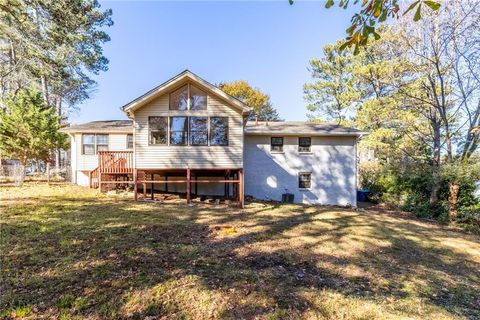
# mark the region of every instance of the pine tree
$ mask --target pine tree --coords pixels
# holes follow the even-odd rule
[[[14,159],[18,159],[24,166],[31,160],[41,160],[47,162],[51,160],[52,156],[52,150],[67,147],[67,138],[65,134],[59,132],[60,126],[59,117],[53,109],[44,103],[41,93],[32,87],[25,87],[18,92],[15,96],[10,96],[2,101],[3,107],[0,111],[0,148],[1,158]]]

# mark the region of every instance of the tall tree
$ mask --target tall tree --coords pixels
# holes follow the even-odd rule
[[[324,56],[322,59],[311,59],[309,69],[315,82],[304,85],[305,100],[310,104],[307,107],[309,112],[308,117],[314,121],[332,121],[341,124],[345,124],[351,120],[358,102],[361,96],[356,87],[356,83],[352,73],[354,68],[352,55],[348,52],[340,50],[341,43],[337,42],[336,44],[326,45],[323,50]]]
[[[382,151],[395,156],[394,149],[401,151],[412,161],[427,163],[431,169],[431,182],[430,205],[435,208],[439,203],[439,196],[442,180],[447,178],[449,182],[449,216],[455,220],[461,179],[466,176],[467,168],[472,168],[471,159],[477,151],[480,139],[480,84],[478,75],[480,71],[480,3],[476,1],[452,1],[446,3],[438,13],[430,12],[424,15],[420,25],[412,25],[408,18],[400,18],[382,32],[386,36],[372,45],[367,45],[359,55],[345,54],[345,61],[349,61],[347,65],[336,73],[335,77],[325,76],[320,80],[326,83],[314,93],[327,98],[336,101],[336,95],[323,89],[335,86],[339,83],[348,84],[348,89],[340,92],[357,91],[360,96],[358,101],[346,99],[343,109],[355,107],[354,119],[358,125],[373,132],[365,140],[378,147],[384,147]],[[322,60],[324,70],[335,67],[335,62],[326,55]],[[337,106],[322,105],[336,115]],[[402,159],[402,154],[397,154],[398,159]],[[342,82],[337,79],[348,80]]]
[[[59,118],[54,109],[46,105],[43,100],[41,93],[32,87],[23,87],[15,96],[11,95],[2,101],[5,107],[0,110],[0,153],[2,158],[18,159],[24,166],[31,160],[41,160],[47,162],[52,160],[52,150],[59,148],[63,148],[67,146],[67,138],[65,134],[59,132],[60,127]]]
[[[55,107],[60,115],[88,97],[91,89],[95,83],[89,76],[107,70],[108,60],[103,56],[102,44],[109,40],[108,35],[103,31],[104,27],[112,25],[111,10],[101,11],[98,1],[82,0],[78,1],[58,0],[2,0],[0,4],[0,87],[2,95],[16,91],[26,85],[35,84],[43,93],[42,97],[47,105]]]
[[[280,118],[276,109],[272,105],[269,95],[263,93],[260,89],[252,87],[247,81],[241,80],[225,83],[220,83],[219,86],[224,92],[242,101],[253,108],[253,113],[249,116],[249,120],[272,121],[280,121]]]

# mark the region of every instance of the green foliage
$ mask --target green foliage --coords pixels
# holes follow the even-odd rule
[[[20,0],[8,1],[0,1],[0,40],[4,45],[0,49],[0,72],[2,92],[11,92],[34,82],[41,89],[46,104],[53,105],[58,109],[62,109],[62,103],[68,106],[72,106],[88,98],[91,89],[95,83],[89,76],[107,70],[108,61],[103,55],[102,44],[110,40],[109,36],[104,32],[104,28],[112,25],[111,10],[101,11],[99,2],[95,0],[81,0],[77,1],[59,0],[38,0],[34,1]]]
[[[477,234],[480,234],[480,204],[478,200],[476,205],[465,207],[461,207],[459,211],[459,216],[457,221],[459,225],[468,230]]]
[[[252,87],[247,81],[241,80],[228,83],[220,83],[218,87],[228,94],[242,101],[250,107],[253,108],[253,113],[249,116],[249,120],[255,120],[256,118],[260,121],[280,121],[280,118],[276,109],[272,105],[269,95],[265,94],[257,88]]]
[[[343,124],[351,119],[352,115],[356,107],[356,103],[360,98],[360,96],[353,73],[355,66],[351,55],[347,52],[340,50],[340,42],[325,46],[323,50],[324,57],[321,59],[313,59],[309,61],[310,66],[309,69],[315,82],[304,85],[305,100],[309,103],[307,110],[311,113],[308,115],[311,120],[320,119],[324,119],[328,121],[333,121],[339,124]]]
[[[67,145],[67,139],[66,134],[59,132],[60,126],[60,118],[56,113],[54,109],[45,105],[40,93],[33,88],[23,88],[18,92],[16,96],[11,96],[2,101],[5,106],[0,112],[0,152],[2,158],[18,159],[24,165],[31,160],[38,160],[49,161],[52,155],[51,150],[58,148],[65,148]]]
[[[354,56],[360,53],[360,47],[366,47],[369,39],[372,35],[375,40],[379,40],[381,32],[377,33],[376,25],[384,22],[389,18],[398,18],[402,15],[401,12],[400,1],[396,0],[362,0],[360,12],[355,13],[351,19],[351,25],[346,29],[347,36],[340,48],[341,51],[348,47],[353,49]],[[413,21],[418,22],[422,17],[422,8],[426,7],[432,11],[438,11],[441,6],[440,1],[426,0],[415,0],[409,7],[404,10],[403,15],[407,15],[410,11],[415,12],[413,16]],[[338,6],[346,10],[351,3],[355,5],[361,1],[359,0],[338,0]],[[327,0],[325,6],[327,9],[333,7],[336,1],[334,0]],[[290,4],[293,4],[294,0],[289,0]]]

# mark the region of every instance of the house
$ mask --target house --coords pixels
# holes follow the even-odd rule
[[[72,183],[103,189],[109,186],[122,185],[133,185],[135,198],[154,198],[156,193],[174,193],[183,195],[189,203],[193,197],[217,196],[234,199],[243,205],[245,194],[258,199],[281,200],[283,194],[292,194],[295,202],[302,203],[344,205],[356,206],[356,144],[361,132],[356,129],[333,125],[303,122],[252,122],[247,120],[251,110],[247,105],[187,70],[121,107],[130,120],[96,121],[64,128],[71,138],[71,153]]]

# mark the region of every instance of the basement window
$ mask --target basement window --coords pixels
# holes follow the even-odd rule
[[[271,137],[271,151],[274,152],[283,152],[284,137]]]
[[[302,172],[304,173],[299,173],[299,188],[302,189],[307,189],[311,188],[311,173],[307,172]]]

